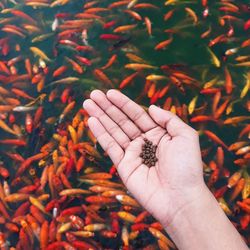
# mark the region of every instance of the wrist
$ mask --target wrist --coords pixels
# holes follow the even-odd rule
[[[166,213],[156,213],[161,215],[158,218],[155,213],[155,215],[156,219],[161,222],[161,223],[167,231],[169,227],[176,226],[174,225],[179,226],[179,219],[177,218],[180,218],[188,216],[189,212],[193,210],[196,206],[206,201],[211,193],[206,185],[204,181],[201,182],[196,184],[191,187],[188,187],[180,189],[176,189],[173,196],[168,196],[169,198],[165,207],[167,207]]]
[[[200,248],[203,234],[204,233],[200,233],[207,230],[203,227],[203,223],[206,223],[208,225],[213,222],[206,219],[209,218],[217,218],[216,214],[213,213],[214,207],[219,206],[217,202],[208,188],[204,183],[197,192],[193,192],[193,196],[190,202],[185,203],[175,214],[172,218],[172,220],[167,224],[163,226],[171,238],[175,243],[178,249],[210,249],[203,245],[204,248]],[[193,246],[193,248],[189,248],[188,246]],[[209,213],[210,215],[204,219]]]
[[[170,220],[165,223],[163,223],[163,225],[166,231],[170,234],[172,233],[170,232],[176,232],[176,228],[177,229],[184,226],[183,224],[186,220],[187,225],[189,221],[194,221],[194,216],[199,216],[208,210],[212,208],[210,207],[218,206],[217,202],[208,188],[204,182],[202,185],[198,187],[191,191],[190,190],[186,196],[185,194],[186,200],[181,202],[183,204],[176,212],[172,217],[171,220]],[[196,221],[199,222],[199,220]]]
[[[220,249],[235,250],[244,250],[248,249],[242,238],[222,210],[213,195],[205,185],[200,192],[192,202],[188,203],[180,209],[178,211],[172,219],[172,220],[169,224],[165,225],[165,229],[175,243],[178,249],[188,250],[191,249],[216,250]]]

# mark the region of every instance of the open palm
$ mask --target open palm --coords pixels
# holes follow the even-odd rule
[[[116,166],[119,174],[127,188],[143,207],[146,209],[157,219],[168,223],[179,209],[192,201],[196,198],[193,191],[198,189],[203,184],[202,171],[202,164],[197,133],[176,116],[169,112],[152,105],[149,109],[149,113],[126,96],[116,90],[109,90],[106,95],[98,89],[91,93],[90,98],[84,102],[84,107],[90,115],[88,123],[90,128],[100,144],[110,157],[113,162]],[[149,167],[142,163],[140,155],[142,147],[144,143],[144,137],[151,141],[157,146],[156,156],[158,159],[154,167]]]

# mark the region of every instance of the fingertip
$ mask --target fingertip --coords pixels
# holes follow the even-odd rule
[[[90,99],[86,99],[83,103],[83,107],[87,112],[87,110],[89,106],[90,104],[91,106],[91,100]]]
[[[120,93],[120,91],[116,89],[111,89],[109,90],[108,90],[106,94],[108,98],[111,98],[115,96]]]
[[[173,116],[177,116],[175,114],[168,110],[163,109],[158,106],[154,105],[150,105],[149,109],[149,113],[152,114],[159,114],[161,117],[161,115],[173,117]]]
[[[90,98],[93,99],[97,98],[101,95],[99,94],[103,94],[103,92],[101,90],[97,89],[95,90],[93,90],[90,94]]]
[[[155,108],[159,108],[155,105],[150,105],[148,109],[150,113],[150,110],[154,110]]]
[[[156,114],[154,113],[162,110],[162,109],[155,105],[150,105],[148,109],[149,114],[152,116],[152,114]]]

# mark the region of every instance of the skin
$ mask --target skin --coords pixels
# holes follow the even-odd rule
[[[247,249],[238,233],[221,210],[218,204],[204,183],[198,133],[174,114],[152,105],[147,112],[141,107],[126,96],[116,90],[109,90],[106,94],[99,90],[94,90],[90,95],[90,99],[84,101],[83,106],[90,116],[88,123],[89,127],[102,147],[106,151],[117,168],[119,175],[129,191],[145,209],[149,211],[157,220],[161,222],[166,230],[175,242],[179,249],[222,249]],[[139,155],[145,138],[153,142],[157,147],[156,155],[158,159],[156,165],[150,168],[143,164]],[[207,224],[202,230],[197,229],[202,217]],[[217,245],[212,245],[211,236],[218,240]],[[214,220],[215,232],[208,225]],[[209,215],[204,219],[204,212]],[[220,235],[221,230],[226,233]],[[221,240],[225,236],[226,242]]]

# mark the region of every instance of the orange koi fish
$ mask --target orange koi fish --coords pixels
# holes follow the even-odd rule
[[[80,74],[82,74],[84,71],[82,67],[77,63],[73,60],[67,57],[65,57],[65,58],[72,66],[74,70]]]
[[[17,134],[17,132],[10,128],[4,121],[0,119],[0,128],[9,133],[14,135],[18,135],[17,136],[21,134]]]
[[[112,197],[95,196],[94,196],[89,196],[85,198],[86,201],[90,203],[97,204],[102,204],[102,203],[104,204],[115,203],[116,201],[117,200]]]
[[[83,230],[93,232],[100,231],[106,228],[106,225],[104,224],[98,223],[94,223],[96,224],[91,224],[84,226]]]
[[[226,108],[230,100],[228,99],[226,100],[225,100],[223,104],[216,110],[214,114],[214,118],[217,119],[222,115]]]
[[[125,32],[130,31],[136,27],[137,27],[137,24],[133,24],[129,25],[126,25],[120,26],[114,29],[113,32],[116,33],[121,33]]]
[[[94,76],[99,80],[108,86],[114,88],[114,84],[113,83],[102,70],[98,69],[95,69],[93,72]]]
[[[33,100],[34,100],[34,98],[26,93],[22,90],[16,88],[12,88],[11,91],[12,92],[16,95],[26,99]]]
[[[104,172],[99,172],[97,173],[92,173],[79,177],[82,179],[86,179],[84,178],[89,179],[100,179],[104,180],[107,179],[111,179],[112,177],[112,175],[108,173]]]
[[[233,201],[242,191],[244,187],[245,183],[245,179],[243,178],[241,178],[236,185],[233,191],[230,196],[230,201]]]
[[[111,56],[106,64],[107,65],[105,65],[99,69],[104,70],[110,67],[114,64],[117,59],[117,55],[115,54]]]
[[[248,175],[245,179],[245,183],[242,191],[242,199],[244,199],[244,200],[248,198],[250,194],[250,178]]]
[[[237,184],[240,179],[242,175],[242,171],[237,171],[239,172],[235,172],[228,180],[228,185],[227,183],[228,188],[232,188],[233,187]]]
[[[146,27],[147,27],[147,29],[149,36],[152,36],[152,24],[151,20],[147,17],[144,18],[144,19]]]
[[[225,86],[226,92],[227,94],[231,94],[233,89],[233,85],[232,78],[228,69],[227,68],[226,66],[225,69]]]
[[[166,243],[169,247],[174,248],[175,248],[175,246],[172,241],[171,241],[162,233],[158,230],[152,227],[149,227],[148,229],[151,234],[158,239],[161,240]]]
[[[5,140],[0,140],[0,144],[14,145],[17,146],[26,146],[27,142],[26,144],[26,141],[19,139],[3,139]]]
[[[62,121],[69,112],[73,110],[71,109],[73,109],[75,105],[75,101],[70,102],[66,107],[65,107],[63,111],[59,117],[59,123],[63,122]]]
[[[190,120],[190,122],[196,123],[197,122],[204,122],[211,121],[216,122],[216,119],[210,116],[202,115],[197,115],[199,116],[192,117]]]
[[[208,130],[205,130],[204,133],[212,140],[218,144],[223,146],[224,148],[228,149],[228,146],[216,135],[212,132]]]
[[[27,200],[29,199],[29,194],[14,193],[12,194],[11,194],[5,197],[5,201],[9,203],[14,203]]]
[[[127,64],[126,63],[125,68],[130,69],[137,70],[135,71],[146,69],[158,69],[156,68],[158,67],[147,64],[133,63],[132,63],[131,64]]]
[[[155,5],[148,3],[141,3],[137,4],[132,8],[137,9],[145,9],[143,8],[150,9],[154,9],[159,10],[159,7]]]
[[[236,155],[241,155],[249,152],[250,150],[250,146],[249,145],[247,146],[242,147],[235,152]]]
[[[62,196],[67,195],[65,196],[70,196],[84,194],[90,194],[91,192],[87,190],[81,189],[75,188],[77,189],[66,189],[60,192],[59,195]]]
[[[24,30],[21,29],[16,27],[17,26],[11,25],[5,25],[1,30],[8,33],[14,34],[21,37],[21,38],[25,38],[26,36]]]
[[[175,10],[174,9],[169,11],[164,15],[164,21],[168,21],[173,15]]]
[[[237,116],[235,117],[231,117],[225,120],[224,123],[225,124],[235,124],[239,123],[243,121],[249,120],[250,118],[250,116]]]
[[[122,203],[120,204],[127,205],[136,207],[140,207],[139,203],[135,200],[129,196],[127,195],[116,195],[116,199],[120,202]]]
[[[190,8],[186,7],[185,9],[188,14],[190,15],[193,20],[194,24],[197,24],[198,22],[198,18],[195,12]]]
[[[138,13],[134,11],[130,10],[124,10],[123,12],[127,13],[133,18],[138,21],[141,21],[142,19],[141,15]]]
[[[122,81],[119,86],[120,89],[123,89],[124,88],[132,82],[138,74],[138,72],[136,72],[128,76],[124,79]]]
[[[173,37],[170,37],[170,38],[161,42],[155,46],[155,50],[160,50],[165,49],[170,43],[171,45],[172,40],[173,42]]]
[[[125,221],[125,222],[134,223],[136,218],[137,217],[128,212],[124,211],[120,211],[118,212],[117,213],[118,217]]]
[[[48,153],[46,152],[41,152],[43,153],[39,153],[28,158],[23,162],[21,164],[16,173],[16,177],[21,175],[22,173],[28,169],[31,164],[35,161],[37,161],[45,157]]]
[[[40,245],[41,249],[46,249],[47,245],[48,247],[49,237],[49,225],[48,221],[45,220],[42,224],[40,234]]]

